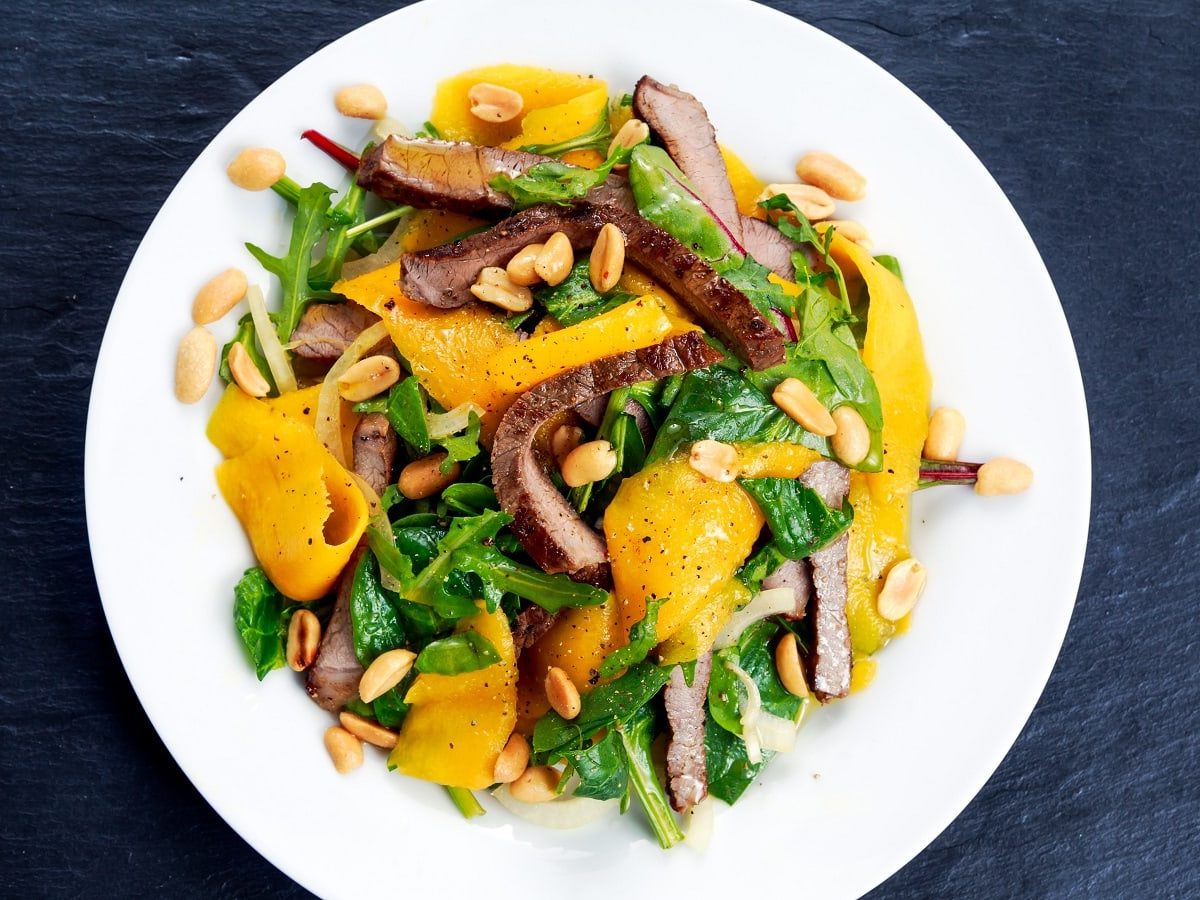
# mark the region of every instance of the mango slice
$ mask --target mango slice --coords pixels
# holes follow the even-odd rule
[[[531,110],[523,118],[521,132],[503,144],[506,149],[520,149],[527,146],[553,144],[572,139],[592,130],[607,110],[607,88],[601,85],[562,104]]]
[[[738,209],[742,215],[765,219],[765,213],[757,204],[758,197],[766,186],[734,152],[725,146],[719,146],[724,159]]]

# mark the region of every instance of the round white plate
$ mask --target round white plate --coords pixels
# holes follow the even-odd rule
[[[600,6],[533,0],[495,5],[484,0],[434,0],[390,14],[320,50],[262,93],[205,148],[164,204],[129,268],[106,333],[94,380],[86,447],[86,503],[95,571],[115,643],[144,708],[176,760],[213,807],[266,858],[317,894],[338,898],[378,891],[381,885],[503,898],[567,892],[576,898],[733,889],[751,897],[783,878],[815,897],[855,897],[881,882],[926,846],[970,801],[1012,745],[1046,683],[1069,620],[1081,573],[1090,503],[1090,447],[1081,378],[1063,312],[1042,261],[1011,205],[974,155],[928,107],[884,71],[838,41],[796,20],[741,0],[707,0],[686,5],[612,0]],[[241,193],[224,177],[225,164],[246,144],[280,147],[296,180],[345,185],[345,174],[297,136],[310,126],[357,147],[366,126],[336,116],[331,97],[338,86],[366,80],[384,88],[393,115],[414,126],[426,119],[437,80],[460,69],[500,61],[520,61],[600,75],[619,93],[647,72],[692,91],[705,103],[721,136],[767,180],[788,181],[800,152],[820,147],[843,155],[870,178],[870,199],[842,212],[868,224],[879,250],[899,256],[920,316],[935,382],[934,401],[963,409],[969,421],[965,458],[1009,454],[1032,463],[1038,480],[1026,496],[986,500],[952,487],[923,493],[916,501],[914,545],[932,575],[910,633],[880,653],[877,680],[868,690],[813,716],[792,755],[779,757],[735,808],[719,808],[710,850],[660,852],[636,812],[573,832],[543,831],[515,820],[489,799],[487,816],[465,823],[437,787],[389,774],[379,752],[348,778],[334,774],[320,739],[329,722],[286,669],[259,683],[244,658],[231,622],[231,588],[251,560],[247,543],[213,483],[218,455],[203,435],[218,389],[197,406],[180,406],[172,394],[173,356],[198,285],[233,264],[269,283],[241,244],[250,239],[276,252],[287,243],[286,207],[275,195]],[[224,341],[237,316],[216,326]]]

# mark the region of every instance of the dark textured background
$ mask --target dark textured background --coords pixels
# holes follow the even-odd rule
[[[1198,244],[1200,117],[1200,9],[1195,0],[1145,2],[813,0],[778,4],[859,49],[907,83],[963,136],[1008,193],[1042,251],[1064,303],[1082,363],[1093,424],[1095,487],[1090,550],[1075,618],[1049,687],[1018,743],[982,793],[927,851],[878,890],[877,896],[1200,896],[1200,779],[1197,756],[1200,469]],[[303,893],[241,841],[202,800],[163,749],[129,687],[107,633],[90,566],[82,503],[83,435],[91,374],[106,318],[126,266],[161,201],[208,139],[261,89],[329,40],[395,7],[381,0],[223,0],[214,3],[6,3],[0,51],[0,252],[0,368],[4,614],[0,655],[0,896],[298,896]]]

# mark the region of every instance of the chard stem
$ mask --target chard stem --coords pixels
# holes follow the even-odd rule
[[[941,485],[972,485],[976,482],[978,471],[982,464],[970,462],[949,462],[921,459],[918,489]]]
[[[469,819],[483,815],[487,812],[479,802],[472,791],[465,788],[447,786],[445,790],[456,807],[465,819]]]
[[[386,211],[375,217],[350,228],[346,232],[347,237],[354,238],[377,227],[402,217],[413,211],[413,206],[400,206]]]

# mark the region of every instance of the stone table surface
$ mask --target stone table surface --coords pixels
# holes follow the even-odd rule
[[[1007,192],[1041,250],[1062,298],[1083,366],[1094,440],[1094,502],[1087,562],[1073,623],[1046,692],[1013,750],[977,798],[926,851],[874,892],[877,897],[1194,897],[1200,895],[1197,634],[1200,593],[1200,318],[1198,221],[1200,217],[1200,8],[1194,0],[997,0],[836,0],[776,3],[863,52],[917,92],[968,142]],[[0,292],[0,435],[5,649],[0,654],[0,896],[299,896],[305,893],[255,853],[210,809],[166,753],[129,687],[106,628],[90,564],[82,498],[83,437],[91,376],[105,323],[126,266],[167,193],[205,143],[260,90],[328,41],[397,6],[384,0],[29,3],[8,6],[0,49],[0,251],[6,288]]]

